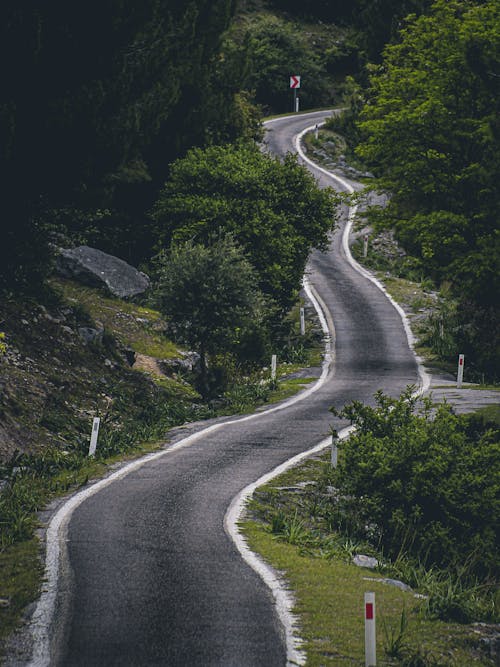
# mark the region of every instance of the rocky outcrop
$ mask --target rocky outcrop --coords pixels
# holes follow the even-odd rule
[[[190,372],[197,371],[199,367],[199,354],[192,352],[180,352],[180,358],[160,359],[152,357],[139,353],[135,353],[132,362],[132,368],[146,372],[156,376],[171,376],[177,374],[182,374]]]
[[[159,360],[159,365],[163,372],[167,375],[174,373],[192,372],[199,368],[200,356],[197,352],[180,352],[180,357],[176,358],[166,359]]]
[[[62,275],[92,286],[104,287],[114,296],[121,298],[129,298],[145,292],[150,286],[149,277],[121,259],[103,252],[97,249],[83,246],[72,249],[60,249],[57,257],[56,270]]]

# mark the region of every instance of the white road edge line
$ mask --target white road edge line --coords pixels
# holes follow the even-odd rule
[[[66,552],[60,546],[65,544],[69,522],[74,511],[80,504],[106,487],[148,463],[192,444],[205,436],[230,424],[258,419],[271,413],[283,410],[315,393],[326,381],[332,361],[332,345],[326,318],[332,316],[323,313],[306,278],[304,278],[304,288],[316,309],[325,335],[325,351],[321,376],[314,384],[293,397],[272,408],[243,417],[231,418],[226,421],[211,425],[175,443],[164,450],[150,454],[128,464],[108,477],[99,481],[68,499],[52,518],[47,528],[44,582],[41,595],[30,623],[30,633],[33,641],[32,656],[28,667],[49,667],[51,658],[51,629],[54,618],[59,585],[59,572]]]
[[[227,425],[242,421],[249,421],[286,408],[306,398],[317,391],[326,381],[332,361],[333,349],[326,320],[328,312],[324,314],[306,278],[303,285],[316,309],[325,335],[325,354],[321,377],[311,387],[273,408],[244,417],[233,419],[213,425],[183,439],[164,450],[146,456],[125,466],[108,477],[71,497],[57,512],[50,521],[46,534],[46,552],[44,582],[41,595],[30,623],[30,629],[33,642],[32,657],[28,667],[50,667],[50,633],[55,611],[62,554],[60,545],[65,539],[71,515],[80,504],[115,481],[124,477],[149,462],[190,445],[204,436]],[[251,559],[247,552],[251,553],[238,532],[237,524],[245,502],[251,494],[250,490],[244,499],[244,492],[251,487],[255,488],[276,476],[301,460],[326,447],[331,439],[326,439],[313,448],[295,457],[245,489],[233,500],[224,520],[224,525],[246,562],[256,570],[268,585],[266,578],[272,576],[262,574],[260,568],[273,572],[270,568],[254,554]],[[289,593],[278,581],[277,576],[272,574],[274,583],[271,587],[276,600],[278,614],[286,632],[287,659],[290,664],[304,664],[305,658],[298,648],[300,640],[292,633],[296,622],[291,613],[293,602]],[[405,314],[379,282],[353,259],[346,240],[355,214],[355,208],[350,211],[348,224],[344,232],[343,245],[347,247],[346,256],[353,267],[377,285],[386,295],[402,317],[410,346],[413,350],[411,334]],[[312,125],[296,136],[296,146],[299,154],[303,160],[353,192],[352,186],[339,177],[319,167],[306,157],[300,146],[300,140],[305,133],[316,128]],[[428,376],[419,364],[419,372],[423,386],[428,383]],[[340,432],[339,437],[347,437],[347,430]],[[252,563],[257,561],[261,564],[255,567]],[[239,514],[234,510],[239,506]]]
[[[408,344],[414,355],[416,360],[419,377],[419,387],[413,395],[416,396],[423,394],[429,389],[431,381],[431,376],[423,366],[421,358],[416,354],[415,349],[416,341],[412,331],[406,314],[399,304],[392,297],[381,282],[371,273],[359,264],[353,257],[349,247],[349,236],[354,222],[358,207],[357,205],[349,209],[348,222],[344,230],[342,238],[342,246],[348,262],[355,270],[366,278],[376,286],[387,298],[399,314],[402,321],[407,338]],[[301,145],[301,141],[305,134],[314,130],[317,125],[313,125],[300,132],[295,138],[295,147],[302,160],[331,179],[337,182],[346,189],[349,194],[353,194],[355,190],[348,182],[337,175],[319,166],[306,156]],[[320,126],[324,125],[324,122],[316,124]]]
[[[303,642],[298,635],[298,618],[293,614],[294,599],[287,587],[286,582],[280,578],[277,572],[249,548],[238,527],[245,511],[246,505],[256,489],[291,468],[329,446],[331,442],[331,437],[325,439],[312,448],[290,459],[245,488],[234,498],[226,514],[224,526],[243,558],[260,576],[273,593],[278,615],[284,628],[287,651],[287,665],[305,665],[306,655],[300,648]],[[349,209],[348,221],[343,233],[342,244],[347,260],[353,268],[377,286],[389,300],[401,317],[409,345],[416,358],[420,385],[413,395],[417,396],[427,391],[430,385],[430,376],[423,367],[414,349],[415,340],[404,311],[394,300],[381,283],[352,257],[348,242],[357,211],[357,205]],[[348,182],[311,161],[302,150],[301,141],[305,134],[314,130],[317,125],[312,125],[295,136],[295,147],[302,160],[338,183],[352,195],[354,189]],[[327,336],[325,317],[328,321],[327,326],[334,340],[334,321],[323,302],[319,305],[319,294],[313,302],[319,315],[325,309],[325,316],[321,319],[323,330]],[[354,427],[348,427],[339,432],[338,439],[345,439],[354,431]],[[329,354],[335,354],[333,348]],[[314,295],[308,293],[309,299]]]

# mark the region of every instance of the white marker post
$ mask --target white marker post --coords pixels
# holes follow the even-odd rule
[[[299,111],[299,98],[297,95],[295,98],[295,112],[298,113]]]
[[[93,424],[91,437],[88,456],[94,456],[96,451],[98,435],[100,422],[100,418],[96,416],[93,420]]]
[[[458,362],[457,383],[457,387],[459,390],[462,386],[463,379],[464,365],[464,354],[459,354]]]
[[[315,138],[318,139],[319,135],[319,127],[317,123],[315,126]]]
[[[376,638],[375,615],[375,593],[371,592],[365,592],[364,597],[365,619],[365,667],[376,667]]]
[[[334,435],[332,435],[331,450],[331,466],[336,469],[338,462],[338,438]]]
[[[300,310],[300,332],[303,337],[305,334],[305,311],[303,307],[301,307]]]
[[[271,379],[273,380],[277,379],[276,378],[277,358],[275,354],[273,354],[271,360]]]
[[[364,245],[363,246],[363,257],[365,258],[367,257],[368,247],[368,234],[365,234],[363,240]]]

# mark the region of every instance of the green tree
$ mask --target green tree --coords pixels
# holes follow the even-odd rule
[[[289,83],[290,76],[297,74],[302,78],[300,91],[301,107],[306,108],[329,104],[332,100],[331,84],[326,75],[323,51],[315,49],[306,32],[294,24],[278,18],[267,16],[252,24],[248,36],[249,43],[251,68],[247,81],[248,88],[255,91],[255,98],[258,103],[275,112],[291,111],[293,97],[290,92]]]
[[[252,334],[263,318],[265,309],[263,297],[256,286],[257,282],[255,272],[240,246],[228,234],[205,245],[189,241],[173,245],[168,252],[161,252],[157,259],[158,277],[155,288],[155,298],[158,306],[167,319],[170,329],[176,340],[189,346],[200,354],[201,376],[201,391],[206,396],[210,393],[207,373],[207,358],[228,351],[237,351],[243,339]]]
[[[48,218],[52,223],[55,209],[77,209],[79,220],[89,211],[108,210],[98,226],[132,229],[148,222],[145,212],[151,205],[157,185],[165,180],[168,162],[194,144],[203,142],[207,119],[204,115],[204,95],[209,95],[210,77],[222,33],[227,27],[234,8],[232,0],[145,0],[139,3],[128,0],[90,0],[83,5],[70,6],[60,2],[39,3],[32,0],[23,3],[7,0],[0,5],[0,67],[2,86],[0,97],[0,171],[2,182],[2,218],[4,222],[0,256],[0,280],[4,282],[29,285],[41,277],[46,259],[42,249],[47,247],[43,224]],[[105,237],[119,242],[119,235],[103,233]],[[224,119],[224,105],[218,118]]]
[[[193,239],[199,242],[207,242],[210,237],[220,231],[231,233],[243,247],[257,272],[260,287],[264,293],[275,300],[281,309],[287,310],[294,301],[299,290],[310,248],[326,246],[328,232],[333,228],[336,203],[333,191],[320,189],[315,180],[290,153],[283,161],[264,153],[253,143],[194,149],[172,165],[170,179],[161,192],[152,214],[156,224],[156,234],[163,246],[168,247],[172,241]]]
[[[401,240],[407,249],[421,258],[428,272],[438,281],[450,280],[458,299],[475,304],[475,329],[499,331],[500,323],[495,305],[500,288],[500,234],[498,225],[500,158],[500,80],[498,73],[500,54],[500,8],[497,2],[473,3],[455,0],[437,0],[428,15],[410,18],[401,33],[401,42],[387,47],[382,65],[371,78],[369,101],[362,112],[360,128],[365,138],[358,148],[360,155],[378,175],[377,185],[391,193],[391,202],[385,214],[388,224],[394,224]],[[484,368],[487,360],[480,359],[481,349],[468,349]],[[494,374],[500,374],[500,357],[496,357]]]

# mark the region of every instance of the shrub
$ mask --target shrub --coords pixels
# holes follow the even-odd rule
[[[394,559],[403,549],[427,566],[435,564],[442,567],[470,561],[470,573],[485,576],[498,573],[498,529],[500,480],[499,475],[500,431],[469,417],[455,415],[447,403],[439,404],[434,412],[430,399],[424,400],[418,409],[409,387],[398,399],[391,399],[380,392],[376,395],[376,407],[371,407],[355,402],[334,413],[351,420],[357,427],[357,432],[341,445],[336,482],[345,496],[355,498],[358,505],[356,523],[359,531],[372,522],[378,526],[381,545],[387,555]]]

